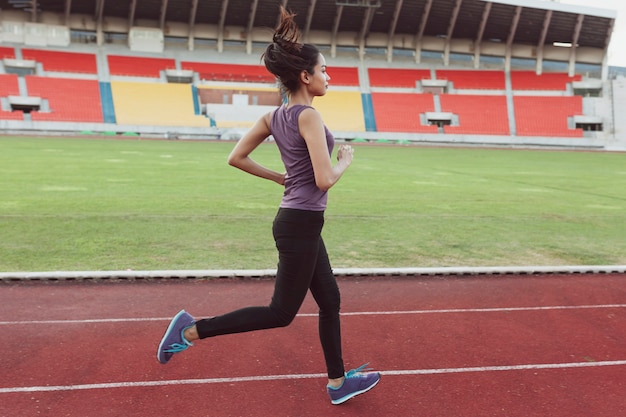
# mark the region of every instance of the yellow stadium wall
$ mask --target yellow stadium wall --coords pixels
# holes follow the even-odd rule
[[[111,85],[113,101],[118,124],[169,126],[198,127],[210,127],[210,121],[206,117],[194,114],[192,87],[188,84],[142,83],[138,82],[112,81]]]
[[[365,132],[365,125],[361,95],[359,91],[335,91],[329,90],[325,96],[315,98],[313,105],[320,113],[327,127],[332,131]]]

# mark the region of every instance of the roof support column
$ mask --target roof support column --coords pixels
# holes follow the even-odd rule
[[[510,30],[506,45],[505,58],[505,71],[510,73],[511,68],[512,46],[516,31],[520,18],[522,7],[517,5],[515,12],[511,25],[511,30]]]
[[[396,3],[394,13],[388,34],[387,57],[387,62],[392,62],[393,52],[393,40],[401,8],[403,4],[403,0],[397,0]]]
[[[545,45],[545,41],[550,24],[553,12],[552,10],[548,10],[545,15],[542,27],[542,31],[540,37],[537,47],[536,72],[539,76],[542,72],[543,62],[543,58]]]
[[[229,0],[222,0],[222,7],[220,13],[220,18],[218,26],[218,32],[217,47],[219,53],[223,52],[224,42],[224,27],[225,23],[226,13],[228,6]]]
[[[361,61],[364,59],[365,53],[365,47],[366,39],[369,34],[369,31],[373,17],[374,13],[372,7],[368,7],[365,11],[361,31],[359,37],[359,57]]]
[[[166,15],[168,0],[162,0],[160,14],[159,23],[159,27],[161,31],[165,32],[165,25]]]
[[[129,7],[129,9],[128,26],[129,30],[134,26],[135,14],[137,2],[137,0],[131,0]]]
[[[251,5],[249,14],[247,30],[246,37],[246,52],[249,56],[252,52],[252,34],[254,26],[254,22],[257,8],[258,4],[258,0],[254,0]]]
[[[484,33],[490,13],[492,5],[492,2],[485,2],[480,24],[476,39],[474,43],[474,68],[478,69],[480,65],[481,46]]]
[[[578,42],[584,19],[584,15],[580,13],[577,17],[577,21],[573,35],[572,43],[570,51],[569,64],[569,76],[573,76],[575,73],[575,68],[577,53],[577,48]]]
[[[311,0],[307,12],[307,14],[305,26],[303,34],[304,36],[304,40],[308,42],[309,40],[309,34],[312,20],[317,0]]]
[[[281,17],[280,11],[277,16],[276,26],[277,28],[280,23]],[[287,9],[287,6],[288,0],[282,0],[281,4],[283,7],[283,8]]]
[[[65,0],[64,17],[64,22],[65,26],[69,27],[70,25],[71,2],[71,0]]]
[[[446,36],[446,40],[444,50],[444,65],[447,66],[449,65],[449,61],[451,45],[451,41],[453,34],[455,26],[463,0],[456,0],[455,4],[449,24]]]
[[[188,50],[193,51],[195,46],[194,41],[195,27],[195,23],[198,5],[198,0],[192,0],[192,4],[189,21],[188,28]]]
[[[613,30],[614,29],[615,19],[611,19],[609,26],[606,33],[604,50],[604,54],[602,66],[602,72],[601,77],[602,81],[608,81],[608,48]]]
[[[341,19],[344,6],[340,5],[341,6],[337,6],[335,18],[333,25],[331,39],[331,57],[336,57],[337,41],[337,35],[339,26]]]
[[[97,0],[96,3],[95,17],[96,21],[96,35],[97,45],[100,46],[104,44],[103,20],[103,13],[105,0]]]
[[[421,60],[421,55],[423,40],[423,36],[428,20],[431,9],[432,8],[433,0],[427,0],[424,9],[415,41],[416,48],[415,51],[415,62],[420,64]]]

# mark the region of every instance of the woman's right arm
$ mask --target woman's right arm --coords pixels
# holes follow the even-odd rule
[[[337,155],[338,162],[333,166],[331,160],[326,140],[326,136],[323,122],[320,114],[313,107],[302,111],[299,117],[299,130],[306,142],[313,167],[317,187],[324,191],[330,189],[341,177],[345,171],[351,164],[353,157],[353,148],[349,145],[341,145],[338,150]]]

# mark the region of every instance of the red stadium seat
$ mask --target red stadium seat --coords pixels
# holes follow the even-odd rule
[[[200,79],[204,80],[217,81],[247,82],[262,83],[275,83],[275,78],[264,66],[260,65],[228,64],[209,63],[197,62],[181,62],[181,66],[183,70],[190,70],[198,73]]]
[[[368,71],[370,86],[373,87],[389,87],[412,88],[416,88],[418,82],[424,79],[431,79],[431,75],[430,70],[422,69],[403,69],[381,68],[369,68]]]
[[[566,90],[567,84],[576,81],[580,81],[582,78],[579,74],[572,77],[565,73],[542,73],[541,75],[537,75],[535,71],[511,71],[511,82],[513,90]]]
[[[18,76],[14,74],[0,74],[0,96],[4,97],[13,96],[18,96],[19,94]],[[23,112],[17,111],[0,110],[0,120],[23,120]]]
[[[96,74],[97,70],[96,58],[95,54],[86,53],[68,52],[46,50],[28,49],[22,49],[22,55],[24,59],[37,61],[42,64],[44,71]]]
[[[433,133],[438,133],[438,127],[434,125],[422,125],[420,114],[434,111],[434,106],[433,95],[429,94],[399,93],[380,93],[372,93],[372,100],[377,130],[381,132]]]
[[[447,80],[453,83],[455,89],[495,90],[505,90],[505,75],[504,71],[485,70],[443,70],[441,69],[436,71],[437,79],[442,80]]]
[[[582,115],[582,97],[578,96],[515,96],[514,101],[517,131],[517,136],[543,136],[566,137],[582,137],[584,132],[580,129],[570,129],[568,126],[568,118],[577,115]]]
[[[168,69],[176,69],[175,59],[165,58],[138,57],[128,56],[108,55],[109,74],[116,76],[128,76],[141,77],[160,78],[160,71]]]
[[[15,51],[13,47],[0,47],[0,59],[8,58],[11,59],[15,59]]]
[[[360,84],[358,72],[358,68],[354,67],[335,67],[333,66],[328,68],[327,72],[330,77],[330,86],[353,86],[358,87]]]
[[[506,96],[455,95],[449,94],[440,95],[441,109],[444,112],[451,112],[458,115],[459,119],[459,126],[444,126],[444,133],[463,134],[478,134],[501,135],[509,135],[510,133],[507,109]]]
[[[87,80],[33,76],[29,75],[25,77],[30,96],[37,96],[49,101],[50,112],[31,112],[32,121],[53,121],[86,122],[103,123],[103,115],[98,80]]]

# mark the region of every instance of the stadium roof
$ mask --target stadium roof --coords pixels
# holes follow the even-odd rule
[[[36,9],[30,5],[35,0],[0,0],[0,8],[3,13],[19,9],[27,21],[37,22],[54,21],[76,30],[92,30],[105,33],[125,32],[134,26],[160,28],[166,36],[189,38],[190,48],[197,39],[215,40],[220,51],[224,42],[233,41],[248,44],[248,53],[252,42],[266,42],[269,38],[267,29],[276,25],[280,3],[297,13],[297,21],[309,42],[330,46],[333,54],[337,47],[349,46],[358,48],[362,56],[368,48],[385,48],[391,61],[394,49],[414,50],[417,57],[424,50],[442,52],[446,55],[457,52],[476,55],[513,56],[569,62],[604,63],[616,15],[616,11],[535,0],[240,0],[38,0]]]

